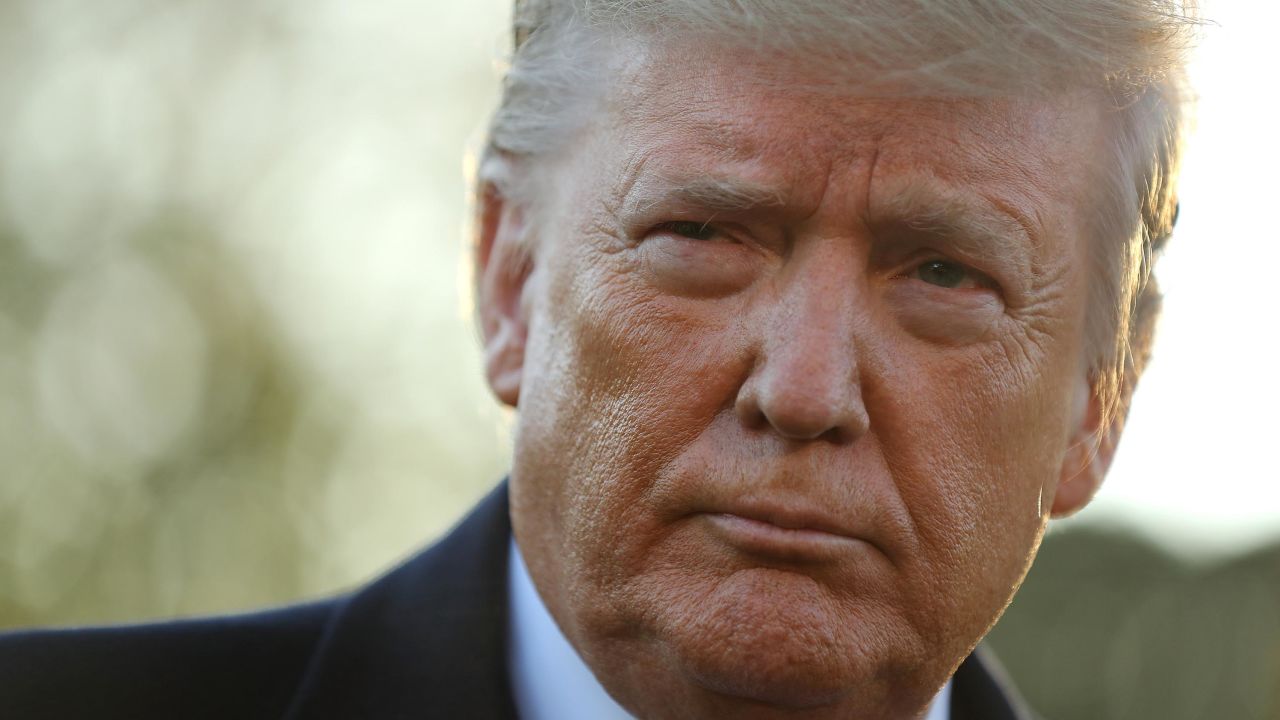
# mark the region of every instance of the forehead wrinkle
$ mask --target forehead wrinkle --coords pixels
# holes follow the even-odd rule
[[[617,176],[618,180],[612,192],[606,194],[605,201],[606,210],[615,215],[632,208],[637,188],[644,177],[644,169],[652,156],[648,153],[637,152],[629,154]]]
[[[729,122],[698,118],[692,124],[690,129],[701,145],[714,152],[717,157],[731,161],[750,160],[760,157],[762,150],[756,138],[752,133]]]
[[[1000,197],[994,194],[985,193],[981,196],[991,207],[1011,220],[1021,231],[1027,244],[1026,253],[1030,269],[1039,274],[1040,270],[1039,264],[1031,251],[1040,249],[1046,239],[1043,220],[1034,209],[1030,215],[1018,207],[1016,203]],[[1031,220],[1034,215],[1038,222]]]
[[[697,72],[676,83],[664,75],[639,78],[626,103],[617,104],[615,117],[624,136],[638,136],[654,148],[677,145],[690,145],[709,156],[726,161],[748,160],[759,156],[762,148],[750,127],[738,124],[738,111],[752,104],[753,94],[720,77],[702,77]],[[657,83],[659,76],[668,82]]]

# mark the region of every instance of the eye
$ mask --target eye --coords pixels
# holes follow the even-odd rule
[[[908,273],[907,277],[920,280],[929,284],[948,289],[970,289],[988,286],[984,278],[977,273],[962,265],[942,260],[931,260],[921,264]]]
[[[708,222],[680,221],[670,221],[658,225],[655,230],[661,232],[666,232],[693,240],[708,241],[713,239],[720,234],[719,230]]]

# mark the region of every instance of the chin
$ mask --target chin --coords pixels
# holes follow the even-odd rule
[[[885,696],[883,668],[875,661],[875,641],[884,642],[883,634],[871,631],[866,618],[851,617],[847,610],[842,613],[817,584],[805,576],[781,571],[757,569],[738,573],[721,583],[691,611],[674,619],[664,640],[675,666],[698,688],[728,700],[736,700],[759,709],[794,710],[844,706],[847,699],[856,698],[858,706]]]
[[[839,706],[855,689],[844,683],[824,682],[824,678],[808,672],[810,667],[798,664],[786,669],[700,662],[698,658],[692,658],[693,662],[684,668],[689,674],[689,679],[702,691],[713,694],[723,700],[762,710],[777,710],[781,711],[812,710]]]

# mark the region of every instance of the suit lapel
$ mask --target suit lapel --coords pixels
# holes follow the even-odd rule
[[[996,660],[984,647],[980,646],[961,664],[954,677],[950,716],[950,720],[1033,720],[1033,716],[1019,697]]]
[[[487,496],[469,516],[436,545],[347,599],[333,614],[287,720],[373,720],[434,717],[500,719],[517,717],[510,693],[505,659],[507,554],[510,531],[505,482]]]

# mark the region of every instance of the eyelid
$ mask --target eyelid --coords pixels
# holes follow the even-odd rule
[[[711,238],[704,240],[692,237],[687,233],[677,230],[676,226],[686,225],[696,226],[698,234],[709,233],[712,237],[721,236],[732,238],[723,227],[715,223],[713,218],[704,221],[696,220],[677,219],[660,222],[653,226],[649,232],[664,232],[693,240],[708,242]]]
[[[958,267],[968,274],[977,287],[967,289],[985,289],[1003,295],[1003,290],[999,282],[989,274],[976,268],[971,264],[932,250],[917,253],[914,253],[902,262],[900,271],[893,273],[892,277],[908,279],[923,266],[935,262],[940,262]]]

